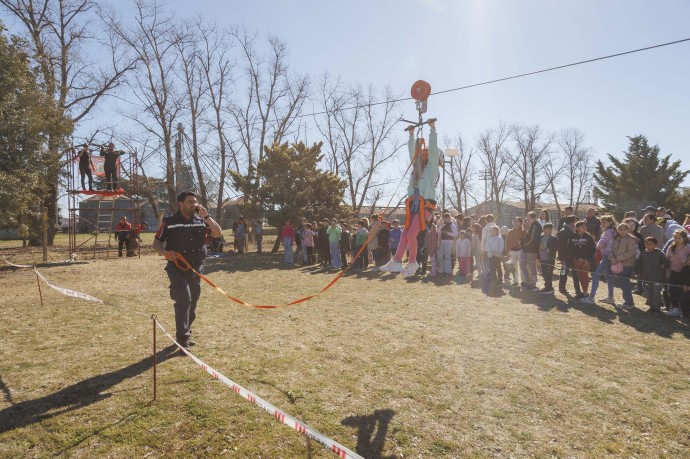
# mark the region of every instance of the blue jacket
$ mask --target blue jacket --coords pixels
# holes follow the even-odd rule
[[[421,177],[417,182],[411,173],[408,188],[408,196],[413,196],[416,187],[419,191],[419,194],[426,200],[436,200],[435,189],[436,183],[439,176],[439,161],[440,153],[437,143],[437,134],[435,129],[430,129],[428,149],[429,150],[428,161]],[[410,138],[408,142],[408,147],[410,159],[414,158],[416,150],[416,138]],[[420,154],[415,161],[418,168],[421,167],[422,158]]]

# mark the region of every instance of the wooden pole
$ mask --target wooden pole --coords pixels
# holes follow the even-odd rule
[[[42,209],[42,214],[41,218],[42,224],[43,261],[44,263],[48,263],[48,208],[44,206]]]

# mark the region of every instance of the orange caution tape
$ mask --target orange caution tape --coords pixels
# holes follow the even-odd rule
[[[350,268],[351,265],[347,267],[336,275],[326,286],[319,291],[313,294],[282,305],[254,305],[243,300],[230,295],[208,278],[194,269],[184,257],[180,253],[176,253],[176,258],[171,260],[167,253],[165,256],[166,260],[175,264],[182,271],[191,271],[209,285],[232,301],[244,306],[259,309],[275,309],[299,304],[308,301],[325,292],[338,282]],[[405,177],[421,152],[424,144],[423,137],[418,144],[414,155],[402,177]],[[367,239],[353,259],[359,257],[376,232],[374,231],[382,220],[378,220],[375,224]],[[388,210],[397,190],[402,182],[401,180],[392,195],[383,212],[383,215]]]

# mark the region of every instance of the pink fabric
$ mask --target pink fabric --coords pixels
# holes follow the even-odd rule
[[[409,257],[410,261],[416,261],[417,251],[418,247],[417,238],[421,227],[419,214],[416,214],[413,219],[409,229],[403,229],[398,247],[394,256],[394,260],[400,262],[403,258],[409,244]]]
[[[314,247],[314,239],[313,241],[314,232],[310,230],[306,229],[304,233],[304,243],[305,247]]]
[[[460,275],[464,276],[469,274],[470,272],[470,268],[472,256],[468,257],[458,257],[459,275]]]

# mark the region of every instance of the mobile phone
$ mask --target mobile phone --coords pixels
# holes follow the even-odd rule
[[[194,213],[198,214],[199,212],[199,206],[196,206],[194,210]]]

